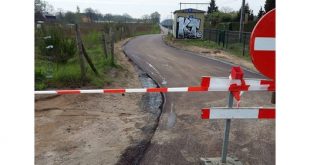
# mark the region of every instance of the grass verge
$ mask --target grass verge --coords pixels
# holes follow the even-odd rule
[[[213,41],[196,39],[176,39],[171,35],[167,35],[165,38],[166,41],[171,42],[185,46],[195,46],[212,50],[212,51],[216,51],[219,50],[225,52],[225,53],[233,55],[246,60],[251,62],[251,58],[248,52],[248,49],[245,50],[245,54],[243,57],[243,47],[242,43],[228,44],[227,48],[224,47]]]

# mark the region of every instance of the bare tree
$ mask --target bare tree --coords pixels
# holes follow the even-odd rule
[[[125,19],[124,20],[125,23],[133,19],[132,18],[128,13],[127,13],[125,13],[121,16]]]
[[[65,16],[65,13],[63,9],[62,8],[58,8],[56,12],[56,19],[61,20],[59,21],[63,21]]]
[[[95,19],[95,11],[91,8],[86,8],[84,11],[86,15],[90,20],[92,23]]]
[[[150,20],[151,18],[152,23],[157,24],[160,22],[160,15],[157,11],[155,12],[150,15]]]
[[[150,16],[146,14],[141,17],[141,18],[144,23],[149,23],[150,17]]]
[[[233,11],[233,9],[229,7],[224,7],[226,6],[222,7],[221,7],[220,11],[224,13],[232,13]]]
[[[108,21],[109,22],[111,22],[113,15],[109,13],[107,13],[106,15],[105,13],[104,19]]]
[[[35,0],[35,13],[39,12],[42,13],[54,13],[54,7],[52,5],[45,1],[39,0]]]
[[[46,2],[44,1],[39,0],[35,0],[35,12],[41,12],[41,13],[45,12],[46,4]]]

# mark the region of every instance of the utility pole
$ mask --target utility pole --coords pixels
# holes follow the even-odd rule
[[[239,42],[243,41],[242,40],[243,25],[244,16],[244,12],[245,0],[242,0],[242,5],[240,17],[240,21],[239,32]]]

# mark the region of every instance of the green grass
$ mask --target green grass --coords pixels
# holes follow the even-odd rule
[[[37,43],[35,46],[36,53],[35,66],[35,90],[42,90],[50,88],[62,89],[69,88],[79,88],[86,85],[89,86],[99,87],[102,88],[106,84],[111,84],[114,80],[109,74],[112,69],[116,69],[116,72],[120,72],[126,70],[126,69],[119,65],[116,61],[112,61],[111,55],[108,52],[107,59],[104,54],[102,42],[102,31],[93,29],[92,30],[84,31],[81,36],[83,42],[87,53],[97,70],[99,74],[99,76],[94,73],[89,65],[85,60],[86,73],[86,77],[82,82],[81,77],[81,72],[80,70],[78,50],[75,52],[74,56],[69,59],[64,63],[58,63],[55,61],[49,61],[42,53],[39,49],[39,45]],[[144,26],[140,29],[135,32],[134,36],[138,35],[160,33],[160,29],[158,25],[153,25],[151,26]],[[36,36],[39,40],[41,34],[36,32]]]
[[[243,55],[243,44],[239,43],[234,43],[236,44],[230,44],[226,47],[228,48],[224,50],[226,50],[230,53],[246,60],[251,61],[251,58],[247,49],[249,48],[246,48],[244,56]],[[247,44],[246,47],[248,47]]]
[[[53,74],[53,81],[55,81],[55,83],[61,83],[56,85],[58,85],[70,87],[76,87],[80,86],[81,81],[80,70],[79,66],[75,64],[65,64],[67,65],[62,65],[56,66],[55,70],[56,70]]]
[[[105,84],[114,81],[106,75],[107,71],[114,67],[117,67],[118,65],[113,64],[112,65],[110,55],[108,59],[104,56],[100,39],[98,36],[100,36],[100,32],[93,31],[85,34],[82,38],[86,51],[91,59],[96,68],[99,73],[98,77],[91,69],[87,62],[85,62],[86,70],[86,78],[82,83],[78,54],[76,53],[74,57],[70,59],[65,64],[52,62],[45,59],[41,59],[37,58],[35,61],[35,90],[42,90],[48,88],[77,88],[87,84],[98,87],[101,87]],[[52,75],[52,77],[48,78],[49,75]]]
[[[65,86],[68,87],[79,87],[81,84],[81,77],[79,65],[74,64],[76,63],[71,58],[71,62],[69,62],[65,64],[57,64],[52,62],[48,62],[44,60],[42,60],[36,59],[35,70],[35,89],[37,90],[41,90],[47,88],[60,88]]]
[[[174,42],[179,43],[183,45],[188,45],[201,47],[216,50],[220,50],[239,57],[249,61],[251,61],[250,55],[246,49],[245,54],[243,57],[243,46],[241,43],[229,44],[228,45],[226,50],[226,45],[224,48],[220,43],[220,45],[217,43],[213,41],[203,40],[197,39],[193,39],[175,40],[171,37],[173,36],[167,36],[167,40],[174,40]]]

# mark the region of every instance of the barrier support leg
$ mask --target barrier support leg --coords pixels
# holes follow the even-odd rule
[[[221,162],[224,163],[226,163],[227,154],[229,139],[229,135],[230,129],[231,119],[226,119],[225,126],[224,138],[222,148]],[[233,105],[233,96],[232,92],[229,92],[228,101],[228,106],[230,109]]]

